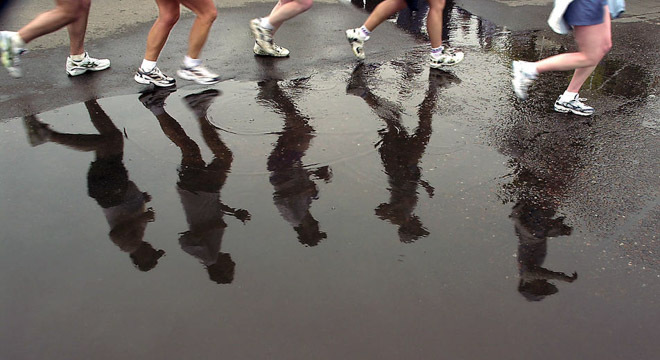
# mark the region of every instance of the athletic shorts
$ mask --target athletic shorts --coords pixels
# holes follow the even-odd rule
[[[567,8],[564,14],[564,19],[569,26],[580,26],[595,25],[603,23],[604,15],[604,8],[607,4],[607,0],[574,0]]]
[[[418,11],[419,9],[418,4],[418,0],[406,0],[407,5],[410,10],[413,11]]]

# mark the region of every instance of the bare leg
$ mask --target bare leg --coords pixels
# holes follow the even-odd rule
[[[443,12],[445,7],[445,0],[428,0],[430,7],[428,14],[427,21],[427,27],[431,43],[431,48],[439,48],[442,44],[443,16]]]
[[[156,0],[159,11],[159,15],[149,32],[147,39],[147,44],[144,59],[152,61],[156,61],[158,58],[172,29],[179,19],[180,13],[180,4],[178,0]]]
[[[268,21],[277,29],[286,21],[306,11],[312,7],[313,0],[280,0],[271,12],[271,13],[268,17]]]
[[[190,9],[196,14],[196,18],[191,29],[189,37],[189,45],[187,54],[190,58],[197,59],[199,58],[202,49],[207,40],[211,27],[217,16],[217,9],[213,0],[182,0],[181,3]]]
[[[73,22],[68,25],[67,28],[69,34],[70,46],[70,55],[79,55],[84,53],[84,42],[88,20],[91,4],[91,0],[81,0],[81,14],[76,21]]]
[[[403,9],[407,6],[405,0],[385,0],[378,5],[373,11],[365,22],[364,25],[369,31],[373,31],[378,26],[385,21],[391,16],[399,11]],[[439,20],[442,21],[442,18]],[[440,29],[442,28],[440,25]]]
[[[83,15],[82,4],[82,0],[56,0],[56,7],[49,11],[42,13],[18,31],[19,37],[26,43],[46,34],[56,31],[69,24],[74,22]]]
[[[612,45],[611,40],[611,27],[608,7],[605,8],[604,22],[596,25],[582,26],[575,26],[574,33],[579,52],[560,54],[536,62],[536,68],[539,73],[550,71],[563,71],[577,69],[576,74],[571,82],[569,89],[579,89],[589,75],[604,56],[610,49]]]

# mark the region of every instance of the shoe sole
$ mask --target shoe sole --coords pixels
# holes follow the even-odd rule
[[[68,76],[72,76],[70,77],[82,75],[88,71],[92,71],[93,72],[105,70],[111,67],[110,66],[109,64],[108,66],[99,68],[87,68],[75,69],[71,71],[67,70],[66,71]]]
[[[584,116],[589,116],[593,115],[593,111],[592,113],[587,113],[572,109],[564,107],[559,107],[556,105],[555,104],[554,109],[555,111],[561,113],[568,113],[570,112],[577,115]]]
[[[350,35],[349,34],[347,29],[346,33],[346,37],[350,45],[351,45],[352,51],[355,57],[359,60],[365,60],[366,56],[363,49],[364,43],[364,41],[361,45],[359,42],[360,40],[355,38]],[[361,47],[361,52],[356,51],[356,45]]]

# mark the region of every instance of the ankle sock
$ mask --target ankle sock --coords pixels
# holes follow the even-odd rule
[[[265,28],[271,30],[275,29],[274,28],[274,26],[270,23],[268,18],[267,17],[265,18],[261,18],[260,21],[260,25]]]
[[[536,64],[533,62],[522,62],[522,69],[524,73],[532,77],[536,78],[539,74],[536,68]]]
[[[358,34],[361,40],[368,40],[370,37],[371,32],[372,31],[368,30],[364,25],[359,28]]]
[[[194,59],[186,55],[184,58],[184,59],[183,63],[186,68],[192,68],[198,66],[202,64],[202,60],[198,59]]]
[[[560,100],[560,101],[567,102],[575,99],[578,98],[578,93],[566,91],[561,95]]]
[[[85,55],[84,51],[82,54],[72,55],[70,55],[70,58],[74,61],[82,61],[84,59]]]
[[[155,61],[151,61],[144,59],[140,67],[143,71],[147,72],[151,72],[156,66],[157,62]]]
[[[15,48],[25,48],[26,44],[25,42],[20,36],[18,32],[15,32],[12,37],[11,39],[12,41],[12,46]]]
[[[436,48],[431,48],[431,56],[432,56],[437,59],[438,58],[441,56],[444,49],[444,46],[440,45],[442,46],[440,46]]]

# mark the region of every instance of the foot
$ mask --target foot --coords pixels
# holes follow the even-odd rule
[[[262,26],[261,25],[261,19],[255,18],[250,21],[249,25],[256,42],[262,49],[265,52],[270,55],[275,56],[276,52],[273,46],[273,38],[272,29],[268,29]]]
[[[587,105],[582,102],[587,100],[584,98],[579,98],[579,95],[576,95],[575,98],[568,101],[563,101],[561,95],[554,104],[554,110],[558,112],[565,113],[571,112],[578,115],[585,116],[591,116],[594,112],[594,108]]]
[[[209,89],[199,93],[193,94],[188,95],[184,97],[186,104],[191,108],[198,118],[206,117],[207,111],[209,107],[213,101],[217,96],[222,95],[220,91],[216,89]]]
[[[359,28],[354,29],[349,29],[345,31],[347,39],[352,46],[352,50],[356,58],[360,60],[365,60],[365,55],[363,47],[365,41],[369,39],[368,37],[363,37],[361,33]]]
[[[436,69],[441,68],[447,66],[452,66],[457,64],[462,61],[464,57],[464,53],[449,47],[445,47],[442,51],[439,56],[430,55],[429,63],[430,67]]]
[[[188,68],[183,66],[177,71],[177,75],[181,78],[187,80],[193,81],[199,84],[204,85],[209,85],[217,83],[220,81],[220,76],[217,74],[211,72],[204,67],[200,65]]]
[[[175,86],[176,82],[174,78],[168,76],[162,73],[158,67],[156,67],[148,73],[140,68],[137,71],[134,77],[135,81],[142,84],[152,84],[158,87],[168,87]]]
[[[512,83],[515,93],[518,98],[522,100],[527,100],[527,95],[528,89],[536,78],[536,76],[524,72],[523,67],[526,62],[522,61],[512,61],[512,77],[513,75]]]
[[[20,62],[20,55],[27,51],[24,49],[14,47],[12,39],[16,33],[8,31],[0,31],[0,61],[7,70],[10,76],[17,78],[22,77],[22,71],[19,66]]]
[[[71,56],[67,57],[66,66],[66,71],[69,76],[77,76],[82,74],[88,71],[99,71],[104,70],[110,67],[110,61],[107,59],[98,59],[90,57],[86,51],[82,60],[78,61],[73,60]]]
[[[49,140],[50,130],[48,126],[37,119],[35,115],[30,115],[23,118],[24,126],[26,130],[28,136],[28,140],[31,146],[37,146],[46,142]]]
[[[166,87],[164,88],[155,88],[148,91],[144,92],[140,95],[139,100],[145,107],[153,112],[154,110],[163,109],[165,105],[165,101],[168,96],[177,90],[173,87]]]
[[[255,41],[254,48],[253,46],[253,51],[255,55],[263,56],[282,57],[288,57],[290,52],[289,51],[289,50],[274,43],[272,45],[273,52],[268,52],[264,49]]]

